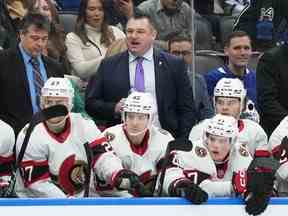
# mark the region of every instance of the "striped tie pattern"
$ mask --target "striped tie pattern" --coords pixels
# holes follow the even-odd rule
[[[40,66],[39,61],[35,58],[32,57],[30,60],[31,65],[32,65],[33,71],[34,83],[36,96],[36,100],[38,107],[40,104],[40,100],[41,90],[42,86],[43,88],[44,82],[41,75],[40,70]]]

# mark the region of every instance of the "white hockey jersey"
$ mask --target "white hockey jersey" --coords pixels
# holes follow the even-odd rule
[[[153,179],[158,173],[157,166],[159,165],[159,161],[164,157],[168,142],[174,139],[170,133],[156,127],[152,126],[150,130],[146,132],[143,143],[142,147],[137,149],[135,145],[131,144],[128,139],[123,128],[123,124],[120,124],[106,129],[102,134],[104,136],[108,139],[113,149],[116,154],[121,160],[124,168],[132,171],[138,175],[143,183],[147,183]],[[113,191],[107,186],[98,184],[98,189],[103,191],[107,195],[115,196],[115,190]]]
[[[270,150],[271,150],[268,145],[268,139],[266,134],[262,127],[260,125],[253,121],[248,119],[241,119],[239,120],[238,121],[239,135],[237,141],[237,142],[247,146],[247,150],[248,148],[250,153],[254,158],[255,153],[259,156],[269,156],[270,154]],[[189,135],[189,138],[192,142],[199,139],[202,139],[203,137],[204,128],[206,128],[208,123],[209,123],[209,119],[204,120],[193,127]]]
[[[280,160],[280,164],[281,164],[276,174],[277,183],[276,184],[278,192],[280,196],[288,196],[288,152],[284,151],[281,155]],[[269,146],[270,146],[272,150],[272,154],[276,154],[279,150],[279,147],[281,143],[283,138],[286,136],[288,137],[288,116],[286,116],[280,123],[276,128],[271,135],[269,139]]]
[[[174,157],[172,161],[173,165],[166,171],[166,175],[163,186],[163,190],[166,194],[169,194],[169,188],[171,184],[178,180],[182,178],[187,178],[196,184],[198,184],[202,189],[208,193],[209,197],[213,197],[230,196],[233,194],[232,180],[233,172],[237,172],[239,171],[246,170],[251,162],[252,158],[245,146],[241,145],[240,143],[236,143],[232,148],[229,156],[227,159],[226,164],[225,162],[219,166],[215,164],[210,155],[207,148],[202,144],[202,140],[198,140],[193,142],[193,147],[190,152],[176,151],[174,153]]]
[[[3,186],[7,185],[12,173],[12,166],[14,162],[13,149],[15,142],[15,135],[13,129],[8,124],[1,120],[0,121],[0,168],[0,187]]]
[[[81,114],[75,113],[71,113],[67,121],[65,131],[56,137],[56,136],[49,131],[44,123],[40,123],[34,128],[27,146],[21,165],[20,172],[17,173],[16,192],[19,197],[62,197],[73,196],[78,197],[83,196],[85,177],[85,173],[88,169],[87,157],[84,146],[84,143],[93,141],[101,133],[93,121],[85,118]],[[111,176],[115,170],[122,170],[121,161],[111,151],[101,155],[94,167],[96,171],[102,170],[106,170],[102,177],[105,179]],[[27,128],[28,127],[24,127],[19,134],[16,145],[16,153],[19,154]],[[118,166],[111,166],[109,161],[113,162],[118,161]],[[99,164],[105,167],[99,169]]]

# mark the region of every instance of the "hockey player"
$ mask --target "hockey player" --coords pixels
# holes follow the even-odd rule
[[[254,157],[257,156],[269,156],[268,140],[267,136],[265,132],[260,125],[253,121],[248,119],[240,119],[240,115],[244,108],[246,103],[246,91],[242,83],[239,79],[226,78],[222,78],[215,87],[214,92],[213,103],[214,101],[215,112],[225,115],[232,116],[238,120],[238,124],[239,134],[237,142],[247,146],[251,155]],[[192,142],[200,138],[203,133],[204,128],[208,125],[209,119],[206,119],[197,125],[193,127],[190,133],[189,138]]]
[[[108,141],[113,148],[116,154],[121,160],[124,168],[134,172],[138,175],[148,191],[152,194],[154,186],[153,186],[160,167],[160,162],[164,155],[169,141],[174,140],[172,136],[167,132],[152,125],[155,109],[155,105],[152,97],[149,93],[137,92],[132,92],[125,101],[122,113],[122,117],[123,123],[106,129],[102,134]],[[98,184],[98,189],[102,189],[103,193],[113,195],[114,191],[111,191],[111,188]]]
[[[15,143],[15,135],[13,129],[8,124],[1,120],[0,121],[0,168],[0,197],[4,196],[7,188],[9,184],[10,177],[11,177],[14,160],[13,152],[13,148]]]
[[[69,81],[65,78],[51,78],[47,80],[41,92],[41,108],[47,108],[54,105],[65,105],[69,111],[68,115],[59,117],[53,118],[37,125],[31,135],[22,161],[20,165],[20,172],[18,172],[16,184],[16,192],[19,197],[78,197],[83,196],[85,185],[91,179],[86,176],[93,176],[93,174],[89,175],[90,171],[89,167],[93,167],[93,171],[102,179],[117,185],[122,183],[123,175],[123,168],[119,159],[115,155],[112,149],[106,142],[100,143],[98,139],[94,139],[101,133],[93,121],[85,118],[80,113],[71,113],[74,91]],[[16,148],[17,155],[19,154],[27,128],[27,125],[21,131],[17,139]],[[91,151],[93,154],[92,161],[92,165],[88,164],[88,158],[85,151],[84,143],[90,142]],[[129,180],[130,176],[125,176]]]
[[[208,193],[209,197],[213,197],[237,195],[241,195],[244,199],[246,205],[245,209],[248,214],[256,215],[260,214],[266,209],[272,192],[275,167],[271,166],[270,160],[265,158],[257,158],[252,161],[252,158],[245,146],[237,141],[238,131],[237,121],[234,117],[225,115],[218,114],[210,120],[204,129],[203,137],[195,142],[191,152],[175,151],[174,156],[171,160],[170,168],[167,170],[166,179],[164,182],[164,190],[171,195],[185,197],[193,201],[193,195],[203,193],[194,185],[199,185],[201,189]],[[206,201],[204,199],[197,201]]]
[[[209,119],[203,131],[201,138],[193,143],[193,147],[190,152],[178,151],[174,152],[174,157],[171,161],[172,165],[167,171],[166,177],[164,183],[164,191],[173,196],[183,196],[191,200],[190,193],[194,190],[195,185],[199,185],[209,196],[209,197],[230,196],[235,193],[244,193],[246,189],[246,184],[245,173],[252,159],[252,158],[245,146],[237,142],[238,130],[237,121],[234,117],[218,114],[212,118]],[[240,181],[244,181],[241,186]]]

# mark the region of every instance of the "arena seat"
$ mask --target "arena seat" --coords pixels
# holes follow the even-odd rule
[[[68,33],[74,31],[74,27],[76,22],[77,17],[77,13],[73,12],[60,12],[59,15],[60,23],[63,25],[65,33]]]
[[[220,20],[220,28],[221,44],[223,48],[224,46],[224,44],[229,34],[231,34],[233,30],[233,25],[235,21],[236,18],[232,16],[223,16]]]
[[[61,9],[63,11],[78,11],[79,6],[80,4],[80,0],[56,0],[56,1],[58,5]]]
[[[212,32],[211,27],[208,21],[207,21],[203,18],[196,17],[195,20],[195,33],[196,31],[195,38],[195,49],[198,50],[211,50],[213,47],[213,36]]]
[[[215,68],[217,68],[223,65],[224,64],[224,60],[220,56],[214,55],[204,54],[206,55],[200,54],[202,55],[196,55],[195,58],[195,71],[203,75],[209,71]]]

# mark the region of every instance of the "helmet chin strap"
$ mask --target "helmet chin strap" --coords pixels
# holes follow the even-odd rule
[[[46,121],[47,127],[54,133],[58,133],[62,132],[65,126],[67,117],[69,116],[67,114],[63,120],[57,123],[52,123],[48,121]]]
[[[217,165],[226,163],[229,159],[230,152],[228,152],[228,154],[223,158],[225,159],[218,161],[220,160],[213,160],[216,165],[217,163]]]
[[[133,137],[138,136],[142,134],[147,133],[145,132],[149,129],[146,127],[145,129],[139,132],[133,133],[128,131],[126,127],[126,129],[127,133],[131,136],[135,136]]]

